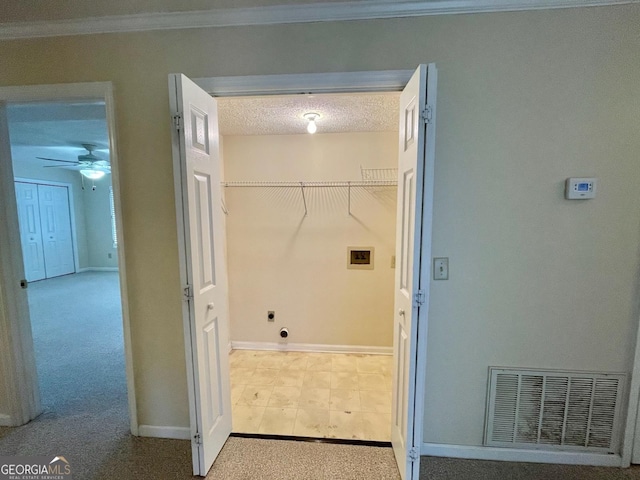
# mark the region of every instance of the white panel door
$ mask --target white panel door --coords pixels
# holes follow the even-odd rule
[[[419,473],[419,456],[422,439],[422,413],[424,398],[423,390],[426,358],[426,326],[427,322],[431,248],[431,225],[433,194],[435,103],[436,69],[434,65],[420,65],[400,96],[398,192],[397,213],[395,299],[393,396],[392,413],[392,445],[401,476],[406,480],[417,480]]]
[[[40,217],[46,277],[50,278],[68,274],[75,272],[74,255],[72,237],[68,188],[62,186],[38,185],[38,194],[40,213]]]
[[[194,475],[205,476],[231,432],[232,425],[228,347],[229,336],[226,261],[224,253],[225,234],[221,206],[220,160],[216,101],[186,77],[178,74],[169,76],[170,101],[172,113],[177,119],[173,134],[174,170],[182,277],[186,295],[183,314],[188,318],[185,329],[191,418]]]
[[[32,282],[46,278],[40,220],[37,184],[16,182],[15,185],[21,241],[26,281]]]

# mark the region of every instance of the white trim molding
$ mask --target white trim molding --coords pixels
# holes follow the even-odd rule
[[[139,425],[138,430],[138,435],[142,437],[163,438],[167,439],[188,440],[191,438],[190,427],[161,426],[143,425]]]
[[[386,91],[400,91],[404,88],[411,77],[413,70],[389,70],[387,71],[343,72],[323,73],[293,74],[241,76],[197,78],[193,81],[203,89],[216,97],[256,95],[268,95],[307,94]]]
[[[231,341],[231,346],[233,350],[252,350],[275,351],[289,351],[319,353],[348,353],[378,355],[393,355],[393,347],[369,346],[345,345],[333,345],[317,344],[261,342]]]
[[[539,463],[617,467],[621,467],[623,463],[620,455],[610,454],[601,454],[574,452],[532,450],[474,446],[441,444],[433,443],[422,443],[421,456],[431,456],[483,460]]]
[[[636,3],[640,0],[434,0],[430,1],[356,0],[354,1],[282,5],[181,12],[152,13],[108,16],[50,21],[22,22],[8,22],[0,24],[0,40],[129,32],[178,29],[263,25],[396,18],[435,15],[535,10],[616,5]]]

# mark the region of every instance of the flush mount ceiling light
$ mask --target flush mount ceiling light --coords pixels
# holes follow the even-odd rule
[[[320,118],[320,114],[312,112],[304,113],[303,117],[308,120],[307,130],[309,134],[314,134],[317,130],[316,119]]]

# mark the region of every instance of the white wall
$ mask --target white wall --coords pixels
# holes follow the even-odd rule
[[[227,219],[227,237],[232,341],[279,342],[279,328],[288,327],[290,343],[374,346],[391,347],[393,342],[393,293],[394,271],[390,264],[395,246],[395,188],[352,189],[352,217],[348,213],[347,188],[307,188],[305,192],[309,214],[305,217],[301,191],[297,188],[246,188],[230,187],[225,189],[226,203],[230,213]],[[361,179],[360,165],[370,168],[397,168],[397,133],[379,133],[253,136],[225,136],[223,156],[227,181],[356,181]],[[373,246],[374,250],[374,270],[347,270],[347,246]],[[276,310],[276,322],[267,322],[267,310]]]
[[[491,364],[630,371],[634,339],[638,323],[639,213],[640,89],[640,50],[638,46],[639,5],[468,15],[451,15],[382,20],[199,29],[5,41],[0,43],[0,86],[113,80],[117,115],[123,213],[138,416],[142,425],[189,426],[171,151],[167,74],[180,71],[192,77],[404,69],[434,60],[439,72],[433,255],[450,257],[450,280],[433,285],[427,379],[425,434],[429,442],[481,444],[487,368]],[[572,175],[593,175],[600,178],[599,198],[585,202],[562,201],[562,180]]]
[[[111,219],[109,197],[109,188],[111,185],[111,176],[108,175],[95,182],[96,190],[93,190],[89,185],[92,183],[87,181],[85,190],[83,191],[84,211],[87,227],[88,263],[91,268],[118,268],[117,248],[113,248]]]

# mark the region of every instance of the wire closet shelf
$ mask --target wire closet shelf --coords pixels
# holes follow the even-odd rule
[[[354,181],[239,181],[221,182],[222,187],[271,188],[300,188],[306,216],[308,212],[305,192],[305,188],[323,188],[321,187],[340,188],[344,187],[348,189],[348,212],[351,216],[351,187],[397,187],[397,169],[386,168],[380,169],[367,169],[360,167],[362,180]],[[225,214],[228,214],[228,210],[223,208]]]

